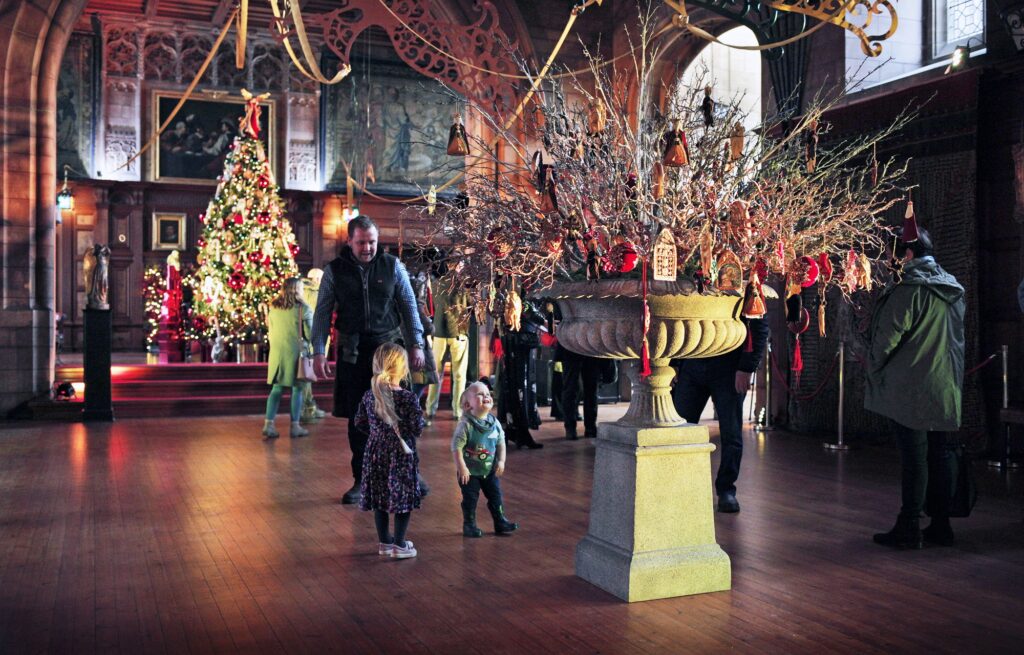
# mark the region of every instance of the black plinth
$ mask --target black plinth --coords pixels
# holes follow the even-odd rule
[[[85,389],[83,421],[114,421],[112,402],[111,375],[112,326],[111,310],[84,309],[84,377]]]

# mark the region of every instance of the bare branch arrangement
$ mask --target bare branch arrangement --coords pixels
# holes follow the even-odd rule
[[[771,273],[783,276],[786,298],[802,286],[835,284],[847,294],[870,283],[870,257],[882,254],[893,230],[878,217],[907,196],[901,182],[907,163],[876,160],[876,145],[901,130],[914,116],[906,110],[882,130],[819,147],[819,139],[828,133],[827,114],[837,101],[819,93],[801,117],[769,116],[755,129],[745,130],[738,100],[715,100],[711,82],[673,89],[662,109],[652,99],[652,66],[658,54],[653,38],[654,12],[640,15],[638,45],[624,67],[603,67],[599,58],[588,53],[590,76],[545,80],[537,102],[512,129],[470,99],[466,102],[496,136],[497,143],[472,138],[462,199],[437,202],[433,243],[449,248],[449,281],[475,289],[478,310],[501,314],[504,296],[524,283],[537,292],[559,279],[636,275],[653,261],[657,244],[673,244],[676,255],[668,274],[693,282],[695,293],[761,295],[761,284]]]

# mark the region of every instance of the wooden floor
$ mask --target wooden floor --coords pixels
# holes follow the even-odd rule
[[[871,532],[889,528],[898,505],[896,453],[887,449],[859,450],[839,455],[821,450],[818,439],[776,432],[762,438],[749,433],[739,491],[742,513],[717,516],[718,541],[733,559],[733,591],[635,604],[624,603],[573,576],[573,548],[586,531],[594,443],[562,441],[558,424],[548,422],[539,434],[545,450],[511,452],[504,484],[508,512],[522,527],[513,537],[466,540],[460,534],[459,495],[448,450],[451,421],[439,420],[422,442],[423,470],[434,491],[412,519],[409,535],[421,553],[416,560],[389,561],[378,558],[372,516],[336,502],[350,482],[344,421],[327,418],[308,439],[261,442],[259,417],[182,419],[121,420],[111,425],[0,424],[0,653],[70,652],[185,653],[219,652],[458,653],[950,653],[1019,652],[1024,638],[1024,473],[1008,477],[979,468],[985,486],[974,517],[956,523],[959,547],[896,553],[871,544]],[[624,406],[602,408],[602,420],[619,416]]]

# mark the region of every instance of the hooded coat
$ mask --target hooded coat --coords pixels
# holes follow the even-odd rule
[[[965,345],[964,332],[965,299],[963,287],[930,256],[915,258],[906,264],[900,282],[886,288],[878,300],[872,320],[865,403],[865,408],[890,418],[902,425],[915,430],[954,431],[960,428]]]

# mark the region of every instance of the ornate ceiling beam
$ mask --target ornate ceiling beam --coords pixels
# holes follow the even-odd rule
[[[686,0],[687,5],[704,8],[742,24],[753,31],[761,45],[765,45],[800,34],[808,29],[807,17],[839,26],[857,36],[865,56],[878,56],[882,51],[882,42],[895,35],[898,24],[897,12],[888,0],[768,0],[764,2],[757,0]],[[884,32],[872,34],[868,33],[877,17],[888,14],[889,24]],[[767,51],[764,55],[766,59],[777,59],[782,56],[784,46]],[[780,21],[780,17],[787,16],[793,17],[797,15],[804,17],[799,23],[793,20]],[[668,5],[676,9],[683,0],[665,0]],[[784,23],[786,27],[780,30],[780,23]]]

